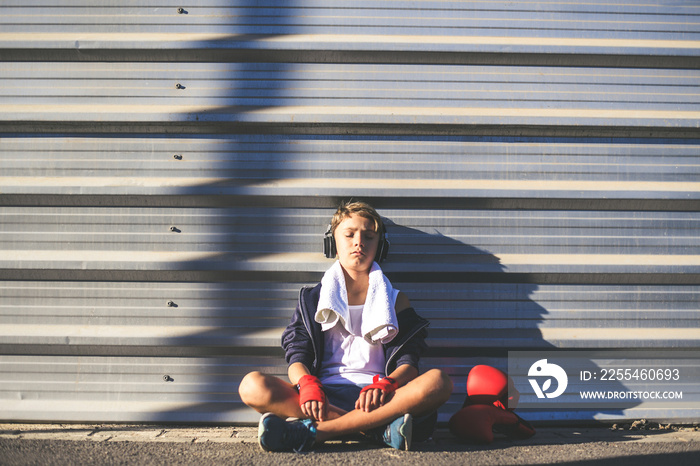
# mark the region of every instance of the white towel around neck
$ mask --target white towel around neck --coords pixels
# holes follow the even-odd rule
[[[336,261],[332,267],[327,271],[321,281],[322,287],[315,317],[316,322],[320,323],[323,331],[327,331],[340,322],[348,332],[354,335],[361,336],[369,343],[379,342],[385,344],[391,341],[398,332],[398,322],[395,311],[395,304],[399,291],[394,289],[390,282],[384,275],[378,264],[374,262],[369,274],[369,286],[362,313],[361,329],[347,328],[352,325],[349,318],[347,290],[343,271],[339,261]]]

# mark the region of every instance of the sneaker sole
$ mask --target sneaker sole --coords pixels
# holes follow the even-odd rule
[[[263,444],[263,436],[265,432],[265,427],[264,423],[267,418],[275,415],[272,413],[265,413],[261,418],[259,422],[258,433],[258,439],[260,447],[265,451],[269,451],[271,450],[266,449]]]
[[[399,428],[399,432],[404,439],[404,450],[410,450],[412,437],[412,429],[413,425],[412,420],[412,415],[407,413],[404,417],[404,421],[403,425]]]

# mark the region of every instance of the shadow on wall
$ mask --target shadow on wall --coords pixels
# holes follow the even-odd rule
[[[472,366],[479,364],[488,364],[507,371],[508,350],[526,350],[553,351],[558,349],[543,337],[541,327],[548,317],[548,311],[533,299],[539,286],[528,283],[509,283],[510,278],[496,255],[446,236],[436,230],[432,233],[396,223],[388,218],[387,225],[391,246],[389,257],[382,267],[394,285],[405,292],[418,312],[432,322],[429,331],[429,353],[424,357],[422,368],[438,367],[447,371],[456,383],[452,399],[440,410],[440,421],[445,423],[464,401],[466,377]],[[199,421],[204,413],[212,422],[256,423],[260,415],[241,404],[237,391],[238,384],[247,371],[260,370],[286,379],[286,365],[279,342],[282,330],[291,317],[296,302],[289,298],[287,309],[264,310],[272,300],[263,293],[250,299],[251,305],[274,318],[256,320],[233,318],[232,313],[224,313],[218,318],[207,318],[204,332],[171,340],[166,346],[179,347],[211,343],[209,361],[213,370],[201,376],[196,382],[196,396],[186,408],[160,413],[154,420],[158,422],[178,422]],[[596,414],[620,415],[634,403],[608,410],[578,410],[577,420],[585,416],[594,421]],[[567,409],[558,414],[551,410],[529,413],[530,420],[553,418],[566,420]],[[272,347],[264,347],[249,343],[243,346],[235,342],[266,333]],[[317,224],[318,233],[307,241],[317,248],[309,253],[320,251],[326,218]],[[522,393],[532,395],[530,387],[517,386]],[[261,234],[271,226],[261,224],[256,226]],[[318,272],[308,284],[320,281],[322,274]],[[625,389],[611,383],[609,389]],[[589,365],[586,369],[594,373],[597,368]],[[232,346],[221,347],[228,339]],[[250,325],[241,327],[241,320]],[[176,375],[171,383],[178,384]]]
[[[537,300],[538,284],[528,282],[526,275],[509,275],[498,257],[489,252],[442,234],[436,229],[431,233],[418,229],[396,224],[388,221],[393,254],[384,268],[391,281],[407,293],[418,311],[432,322],[429,331],[430,350],[425,359],[426,366],[447,369],[455,384],[452,400],[443,409],[443,422],[462,405],[466,392],[466,377],[472,366],[479,364],[487,364],[508,372],[508,351],[555,352],[561,349],[543,337],[542,327],[570,326],[572,322],[553,316]],[[577,379],[580,369],[599,374],[599,368],[591,361],[579,360],[582,366],[566,368],[569,380],[569,389],[556,402],[559,407],[566,403],[577,408],[529,409],[525,416],[534,420],[554,419],[564,421],[571,417],[567,412],[577,411],[576,419],[594,420],[599,413],[608,416],[623,415],[623,410],[638,406],[637,402],[616,403],[612,409],[587,409],[578,397]],[[517,388],[531,403],[536,400],[533,389],[522,377],[515,381]],[[625,391],[625,385],[612,381],[606,385],[606,390]],[[538,379],[540,384],[547,384],[547,379]],[[558,383],[552,378],[550,382],[553,388]]]

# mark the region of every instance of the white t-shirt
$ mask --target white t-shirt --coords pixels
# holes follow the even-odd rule
[[[385,358],[383,346],[379,343],[371,344],[360,335],[354,335],[349,333],[342,324],[338,323],[330,329],[324,332],[324,353],[319,378],[323,384],[371,384],[375,373],[384,375],[385,365]],[[351,322],[349,328],[359,329],[364,305],[347,306]]]

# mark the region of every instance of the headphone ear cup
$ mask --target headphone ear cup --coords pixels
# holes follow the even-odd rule
[[[385,260],[388,254],[389,250],[390,243],[386,234],[385,233],[379,243],[375,258],[375,262],[380,263]]]
[[[337,251],[335,241],[332,236],[324,237],[324,253],[326,258],[333,259],[337,256]]]
[[[330,224],[324,236],[323,252],[326,258],[333,259],[337,256],[337,251],[334,237],[332,235]]]

